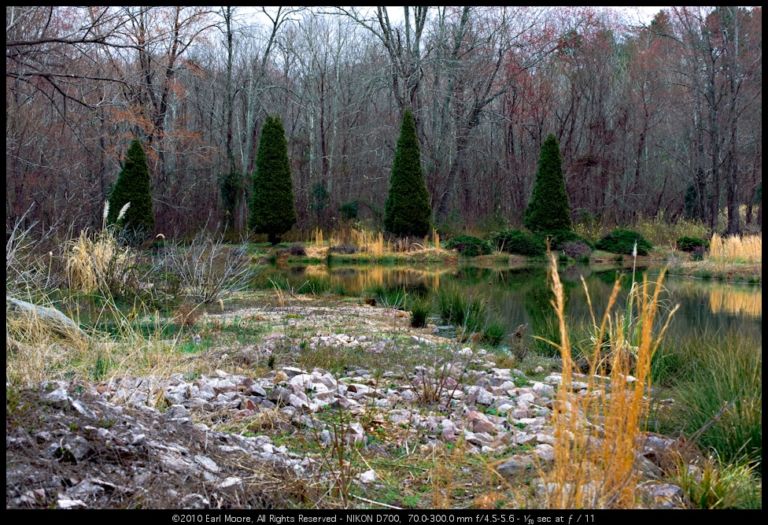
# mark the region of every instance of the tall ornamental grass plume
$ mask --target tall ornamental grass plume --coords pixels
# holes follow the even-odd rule
[[[711,237],[709,258],[718,262],[741,262],[760,263],[762,258],[762,245],[761,236],[757,235],[745,236],[733,236],[722,238],[716,233]]]
[[[641,430],[648,415],[649,402],[651,360],[677,307],[670,311],[663,326],[656,335],[653,330],[655,320],[658,314],[665,269],[653,285],[644,277],[642,283],[633,286],[627,302],[630,306],[623,312],[611,313],[621,288],[619,280],[615,283],[602,319],[598,325],[586,283],[581,279],[586,292],[595,338],[595,348],[588,354],[589,368],[586,394],[575,395],[572,388],[573,362],[565,311],[564,289],[558,274],[556,257],[549,252],[550,265],[549,272],[554,298],[552,302],[559,326],[560,344],[550,343],[558,347],[562,358],[562,380],[558,390],[553,414],[555,435],[553,468],[542,474],[543,505],[549,508],[633,508],[637,506],[636,493],[638,474],[634,468]]]
[[[102,229],[94,236],[90,236],[87,230],[82,230],[79,236],[68,243],[65,268],[70,289],[88,293],[98,290],[110,290],[116,293],[121,293],[132,277],[131,270],[136,262],[136,256],[130,248],[121,246],[115,235],[115,227],[107,226],[110,204],[107,200],[104,208]],[[130,202],[123,204],[114,222],[122,220],[130,206]]]

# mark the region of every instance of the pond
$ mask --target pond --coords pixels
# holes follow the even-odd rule
[[[447,325],[438,317],[437,296],[440,290],[452,290],[468,298],[480,298],[485,301],[489,319],[502,324],[511,333],[523,324],[527,337],[538,335],[550,338],[556,330],[556,322],[550,303],[551,296],[546,280],[546,269],[542,267],[503,270],[465,266],[457,268],[419,268],[396,266],[355,266],[333,267],[322,265],[269,268],[258,278],[265,287],[276,285],[302,292],[323,290],[355,296],[364,296],[374,290],[391,290],[402,288],[412,297],[419,297],[431,304],[430,321],[438,325]],[[685,277],[667,276],[664,283],[661,319],[677,304],[681,305],[669,327],[665,343],[737,334],[758,350],[762,345],[761,327],[762,311],[761,286],[698,280]],[[622,273],[622,291],[613,312],[625,307],[625,300],[631,284],[631,270],[615,270],[594,271],[587,266],[573,265],[559,270],[566,294],[566,315],[575,336],[590,320],[589,308],[581,278],[586,282],[598,320],[606,305],[616,277]],[[650,281],[655,281],[659,269],[638,269],[636,275],[638,282],[646,273]],[[541,341],[532,340],[535,346],[546,352],[549,347]]]

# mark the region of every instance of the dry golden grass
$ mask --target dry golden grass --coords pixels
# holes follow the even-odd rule
[[[722,238],[716,233],[711,236],[709,258],[718,262],[741,262],[760,263],[762,255],[762,245],[761,236],[757,235],[743,236],[744,237],[734,236]]]
[[[128,269],[135,264],[136,257],[130,249],[119,246],[118,242],[108,229],[104,229],[93,238],[89,237],[87,230],[81,231],[79,237],[69,242],[66,259],[66,273],[70,289],[89,293],[99,289],[104,289],[114,282],[127,278]]]
[[[599,327],[589,298],[589,305],[596,337],[596,345],[590,357],[590,370],[586,395],[575,395],[572,390],[572,357],[566,320],[564,292],[557,270],[556,258],[550,253],[550,276],[555,297],[553,304],[558,319],[561,342],[558,346],[562,357],[562,381],[558,391],[553,417],[555,442],[554,449],[555,460],[551,470],[542,474],[545,491],[542,502],[547,508],[636,508],[636,487],[638,476],[634,468],[641,425],[648,412],[648,403],[645,396],[650,386],[650,362],[676,308],[672,310],[658,335],[653,334],[652,329],[659,307],[659,298],[665,271],[661,273],[653,288],[646,279],[638,286],[633,285],[629,300],[631,307],[624,313],[610,314],[620,290],[619,281],[615,284]],[[597,384],[594,375],[604,375],[610,364],[609,385]],[[606,335],[610,340],[610,349],[601,343]],[[633,341],[628,340],[626,334],[634,334]],[[637,318],[633,317],[632,308],[636,308]]]

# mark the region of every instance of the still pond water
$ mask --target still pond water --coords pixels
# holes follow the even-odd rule
[[[459,290],[466,297],[481,297],[487,301],[490,317],[503,324],[509,332],[521,325],[527,325],[527,334],[546,335],[555,327],[546,278],[546,270],[542,267],[503,270],[471,267],[428,269],[409,267],[375,266],[333,267],[319,266],[272,268],[262,277],[272,279],[280,277],[296,290],[308,281],[330,282],[330,291],[342,289],[349,295],[365,295],[365,291],[378,286],[389,288],[403,287],[412,294],[419,294],[433,303],[432,321],[443,325],[437,318],[436,295],[438,290],[444,288]],[[676,303],[681,306],[673,319],[666,337],[666,344],[696,336],[708,339],[718,335],[737,333],[746,339],[759,351],[762,345],[761,325],[762,313],[761,286],[705,281],[685,277],[667,276],[664,283],[662,312],[669,311]],[[588,267],[576,265],[560,270],[567,297],[566,310],[569,325],[576,327],[589,321],[589,310],[580,277],[585,279],[597,316],[602,315],[617,275],[623,273],[623,287],[615,311],[623,306],[631,281],[631,270],[594,271]],[[655,281],[658,270],[647,270],[649,280]],[[637,270],[636,279],[641,280],[646,270]]]

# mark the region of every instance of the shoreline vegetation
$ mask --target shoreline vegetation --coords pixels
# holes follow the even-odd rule
[[[61,312],[79,329],[55,326],[33,309],[9,309],[6,402],[9,443],[8,505],[16,507],[145,506],[154,494],[156,505],[205,505],[211,496],[230,505],[260,506],[246,495],[260,490],[284,507],[375,508],[379,503],[399,508],[479,508],[560,506],[626,508],[753,508],[761,506],[761,450],[761,357],[740,334],[714,337],[691,333],[690,340],[667,340],[653,317],[665,321],[675,310],[663,297],[662,278],[615,288],[607,304],[592,304],[586,282],[582,280],[593,321],[584,325],[564,318],[564,292],[556,267],[574,260],[551,253],[549,260],[501,252],[466,258],[442,248],[439,235],[396,249],[382,235],[364,234],[328,267],[351,268],[368,258],[411,263],[439,293],[427,302],[419,283],[401,289],[361,282],[359,293],[332,286],[323,267],[309,264],[298,288],[268,270],[294,257],[327,261],[331,248],[345,244],[342,239],[282,244],[273,249],[253,243],[236,246],[201,236],[186,244],[168,242],[150,252],[120,245],[108,227],[94,236],[84,235],[60,246],[61,254],[38,257],[28,231],[13,232],[7,262],[9,296]],[[536,310],[558,314],[553,327],[544,318],[534,334],[501,325],[481,294],[439,284],[447,264],[425,264],[436,259],[458,266],[470,261],[492,266],[547,264],[550,277]],[[138,435],[159,424],[168,430],[164,448],[127,444],[126,457],[146,458],[132,470],[109,471],[98,458],[109,454],[114,440],[142,445]],[[591,262],[608,266],[650,266],[688,255],[653,249],[645,258],[593,250]],[[265,479],[247,479],[226,457],[232,453],[245,456],[271,480],[290,469],[292,490],[277,494]],[[35,458],[39,479],[53,479],[50,469],[83,477],[70,488],[44,484],[34,495],[26,485],[28,463]],[[720,258],[692,263],[735,273],[732,267],[755,268],[754,264]],[[621,469],[613,470],[596,442],[612,443],[621,450]],[[125,487],[119,500],[106,501],[92,480]],[[170,479],[169,485],[148,484],[144,497],[136,472]],[[135,437],[125,435],[117,420],[132,417]],[[173,435],[186,434],[183,425],[195,426],[189,441],[180,444]],[[619,294],[628,294],[625,307],[610,309]],[[50,458],[45,451],[55,433],[59,444]]]

